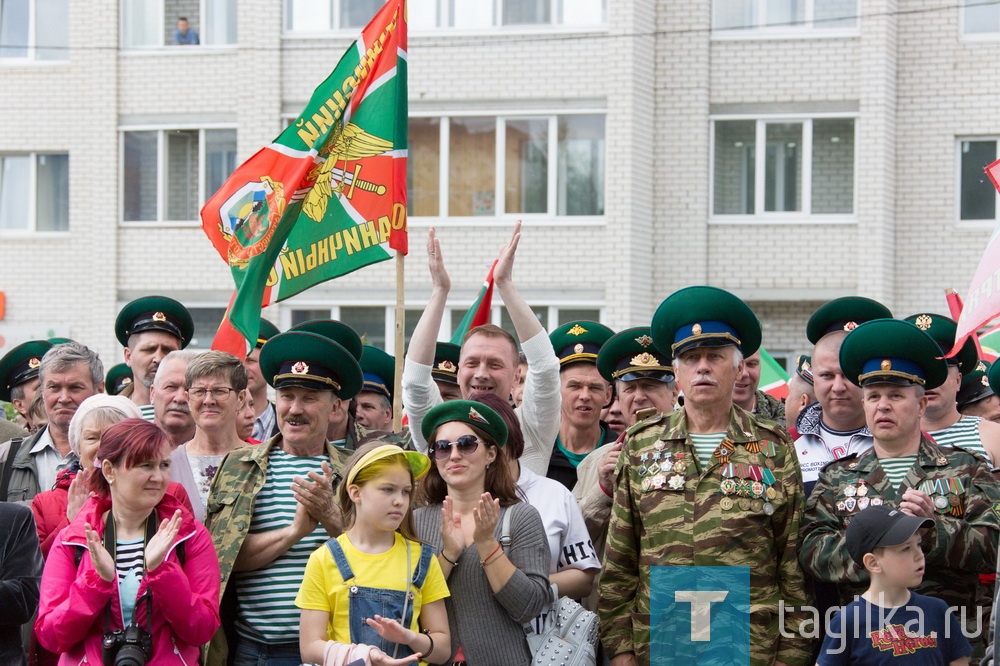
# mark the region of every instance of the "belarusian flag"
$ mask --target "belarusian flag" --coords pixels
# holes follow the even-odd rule
[[[761,371],[759,385],[759,390],[777,399],[782,400],[786,398],[788,394],[788,389],[787,382],[790,376],[785,370],[765,349],[760,348]]]
[[[213,347],[244,355],[257,339],[261,306],[286,299],[319,283],[390,258],[390,250],[407,253],[406,216],[407,112],[405,0],[389,0],[345,53],[330,76],[314,92],[305,110],[271,143],[241,165],[201,209],[203,229],[231,269],[237,292],[226,315],[233,329],[243,338],[244,349],[238,349],[233,336],[218,335]]]
[[[489,271],[485,281],[476,299],[454,331],[451,340],[452,344],[461,345],[466,333],[473,328],[488,323],[491,318],[492,295],[494,285],[493,272],[498,261],[494,261]]]

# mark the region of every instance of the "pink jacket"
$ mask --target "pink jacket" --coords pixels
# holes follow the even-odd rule
[[[111,498],[91,497],[73,522],[60,533],[47,558],[41,584],[41,597],[35,632],[40,642],[49,650],[61,654],[60,665],[101,664],[106,605],[111,604],[111,629],[122,629],[121,610],[116,583],[104,581],[96,572],[86,548],[84,524],[88,522],[102,535],[104,530],[103,514],[110,509]],[[199,646],[212,638],[220,624],[219,610],[220,574],[217,556],[209,532],[184,508],[183,520],[177,539],[161,565],[143,578],[138,593],[140,598],[148,587],[152,593],[152,622],[153,650],[150,664],[198,664]],[[183,504],[167,493],[156,508],[160,520],[168,518]],[[146,629],[146,601],[135,608],[135,618]],[[177,545],[184,541],[185,562],[182,568],[177,555]],[[78,548],[84,551],[78,568],[75,559]]]

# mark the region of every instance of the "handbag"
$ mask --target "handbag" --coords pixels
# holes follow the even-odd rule
[[[567,597],[559,597],[557,585],[552,584],[550,588],[552,602],[548,612],[542,633],[536,633],[530,622],[524,625],[526,638],[532,657],[531,665],[562,666],[596,666],[596,648],[599,637],[599,620],[595,613],[584,608],[576,601]],[[503,516],[500,543],[505,547],[510,544],[510,516],[511,512],[508,507]]]

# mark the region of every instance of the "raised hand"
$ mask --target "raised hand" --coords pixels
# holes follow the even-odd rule
[[[100,578],[108,582],[114,581],[116,576],[115,564],[110,554],[105,548],[96,532],[89,523],[85,523],[85,534],[90,558]]]
[[[89,484],[89,480],[93,471],[92,469],[81,469],[72,480],[68,489],[68,497],[66,515],[69,522],[73,521],[83,505],[94,493],[88,490]]]
[[[498,287],[511,283],[512,278],[512,270],[516,251],[520,238],[521,221],[519,219],[515,224],[511,239],[502,248],[496,265],[493,272],[495,282]]]
[[[461,517],[454,515],[453,502],[450,497],[445,497],[442,508],[441,532],[442,540],[442,550],[446,558],[453,562],[457,561],[466,547],[464,534],[462,530]]]
[[[162,563],[167,553],[178,535],[182,520],[182,512],[178,508],[171,518],[161,521],[156,533],[146,546],[145,555],[146,571],[153,571]]]
[[[488,492],[482,494],[478,507],[473,508],[473,513],[475,524],[473,538],[477,545],[487,544],[495,540],[494,534],[499,518],[499,499],[494,500]]]
[[[432,226],[428,232],[427,248],[428,256],[428,265],[432,281],[433,288],[442,290],[446,292],[450,290],[451,283],[450,278],[445,267],[440,242],[436,235],[436,231]]]

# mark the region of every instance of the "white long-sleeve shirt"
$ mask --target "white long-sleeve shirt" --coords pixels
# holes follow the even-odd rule
[[[554,444],[559,431],[561,401],[559,363],[547,334],[544,330],[521,344],[528,363],[528,368],[522,402],[515,410],[521,424],[525,442],[524,451],[520,459],[521,465],[542,476],[546,474]],[[422,418],[431,409],[443,401],[431,374],[432,366],[414,362],[406,358],[402,379],[403,402],[406,408],[413,445],[419,451],[426,453],[428,445],[421,433]]]

